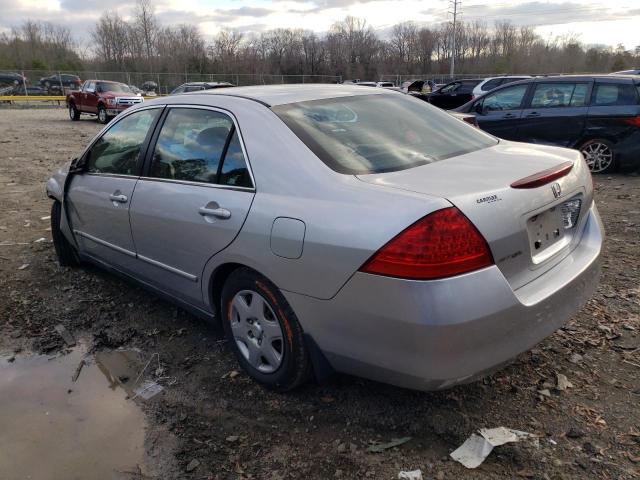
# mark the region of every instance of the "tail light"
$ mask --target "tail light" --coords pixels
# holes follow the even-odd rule
[[[640,129],[640,116],[635,116],[637,117],[624,118],[623,121],[625,123],[632,126],[639,127]]]
[[[573,162],[569,161],[559,165],[513,182],[510,186],[513,188],[523,189],[536,188],[549,183],[568,174],[574,166]]]
[[[493,258],[485,240],[472,223],[455,206],[431,213],[409,227],[394,238],[373,255],[360,269],[361,272],[386,276],[417,280],[430,280],[448,277],[484,268],[493,264]]]

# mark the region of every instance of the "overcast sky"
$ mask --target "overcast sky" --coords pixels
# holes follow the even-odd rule
[[[325,32],[332,23],[350,15],[366,18],[379,33],[384,34],[392,24],[410,20],[426,24],[447,21],[449,2],[445,0],[418,1],[414,0],[154,0],[157,15],[162,24],[195,23],[205,35],[213,35],[223,27],[255,32],[278,27],[293,27]],[[574,34],[584,43],[615,45],[622,42],[628,50],[640,44],[640,0],[607,0],[593,1],[569,0],[565,1],[527,0],[463,0],[461,20],[483,19],[490,25],[497,20],[507,20],[519,25],[533,25],[542,36]],[[124,17],[131,15],[133,0],[0,0],[0,31],[4,31],[28,18],[59,23],[69,26],[78,38],[87,38],[87,32],[104,9],[116,10]]]

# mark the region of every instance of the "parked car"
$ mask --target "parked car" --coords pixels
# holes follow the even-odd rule
[[[479,79],[473,79],[469,80],[457,80],[449,83],[433,91],[427,98],[428,102],[438,107],[445,109],[454,109],[466,103],[473,98],[473,89],[483,80]]]
[[[143,92],[144,95],[149,96],[153,96],[157,95],[158,88],[158,84],[156,82],[152,81],[144,81],[140,87]]]
[[[632,77],[602,75],[598,76],[564,76],[535,78],[500,87],[461,107],[456,111],[475,114],[480,128],[501,138],[525,142],[560,146],[578,149],[583,153],[592,172],[600,173],[612,171],[619,166],[627,168],[640,166],[640,81]]]
[[[533,77],[526,75],[519,76],[512,76],[490,77],[483,79],[473,90],[472,94],[474,98],[482,95],[500,86],[515,82],[515,81],[524,80]]]
[[[597,287],[603,230],[593,199],[592,179],[579,151],[500,141],[411,96],[381,89],[327,85],[279,85],[210,90],[183,96],[162,97],[128,109],[96,137],[72,164],[60,170],[47,182],[47,194],[53,201],[51,217],[53,242],[62,266],[88,261],[128,276],[205,318],[220,320],[240,365],[254,380],[277,390],[291,389],[311,377],[335,370],[411,388],[439,389],[474,380],[532,347],[564,324],[587,301]]]
[[[376,81],[376,86],[382,88],[395,88],[395,86],[393,82],[381,81],[377,82]]]
[[[630,70],[626,70],[612,73],[609,75],[640,75],[640,69],[634,69]]]
[[[170,94],[172,95],[196,91],[233,87],[234,85],[230,83],[226,82],[190,82],[181,85],[173,90]]]
[[[401,89],[403,92],[420,99],[428,102],[428,96],[436,89],[436,85],[433,81],[429,80],[413,80],[407,81],[402,83]]]
[[[371,81],[358,81],[356,84],[356,85],[361,86],[373,87],[377,87],[378,86],[377,82]]]
[[[47,95],[46,90],[41,87],[35,86],[30,86],[16,85],[13,89],[11,93],[13,95],[42,96]]]
[[[62,88],[68,88],[74,90],[78,89],[82,85],[82,81],[78,76],[69,74],[55,74],[50,76],[41,78],[39,81],[40,85],[45,88],[48,92],[55,91],[62,92]]]
[[[0,72],[0,85],[16,85],[28,83],[27,78],[22,75],[17,73],[11,72]]]
[[[86,80],[79,91],[74,91],[69,93],[66,98],[69,116],[72,121],[78,121],[82,113],[96,115],[99,122],[105,124],[112,118],[131,106],[144,102],[143,97],[139,94],[135,94],[125,83],[97,80]]]

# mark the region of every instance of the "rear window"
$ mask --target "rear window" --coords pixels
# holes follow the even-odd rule
[[[364,174],[396,171],[435,162],[495,145],[498,140],[457,120],[449,114],[422,101],[403,95],[363,95],[350,97],[319,100],[276,106],[271,108],[299,138],[326,164],[335,171],[347,174]]]
[[[493,89],[497,87],[502,83],[502,79],[501,78],[497,78],[487,81],[486,83],[482,84],[480,88],[484,91],[488,91]]]
[[[593,105],[600,106],[633,105],[638,103],[637,93],[636,90],[632,84],[622,84],[603,83],[599,84],[596,84]]]

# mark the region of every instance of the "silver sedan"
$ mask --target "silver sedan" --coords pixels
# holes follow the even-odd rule
[[[200,316],[221,321],[239,363],[253,379],[273,389],[286,390],[335,370],[415,389],[439,389],[474,380],[504,364],[555,331],[587,301],[597,286],[603,230],[594,202],[591,176],[579,151],[498,140],[421,101],[394,91],[337,85],[304,85],[224,89],[156,99],[125,111],[106,127],[70,165],[55,173],[46,186],[52,200],[52,232],[60,264],[69,266],[88,261],[124,274]]]

